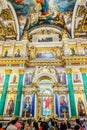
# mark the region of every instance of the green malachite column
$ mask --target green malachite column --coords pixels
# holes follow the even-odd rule
[[[3,116],[4,108],[6,99],[7,93],[9,82],[11,70],[5,70],[5,77],[3,89],[0,102],[0,116]]]
[[[19,70],[19,79],[17,92],[16,101],[14,113],[14,116],[20,116],[20,113],[21,101],[22,92],[23,82],[24,71],[23,70]]]
[[[68,89],[69,93],[70,105],[71,113],[71,117],[76,117],[77,116],[76,109],[75,100],[73,87],[72,76],[71,72],[72,74],[72,70],[70,69],[66,69],[67,73],[68,83]]]
[[[83,83],[84,89],[86,100],[87,102],[87,82],[86,69],[85,68],[81,68],[80,70],[82,74]]]

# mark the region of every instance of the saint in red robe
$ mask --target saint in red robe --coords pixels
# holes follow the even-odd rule
[[[19,3],[23,1],[24,0],[14,0],[14,2]]]
[[[50,101],[49,97],[45,97],[44,99],[45,105],[45,109],[48,108],[48,110],[50,105]]]

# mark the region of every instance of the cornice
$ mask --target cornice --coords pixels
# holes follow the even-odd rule
[[[62,60],[64,60],[65,64],[67,65],[71,64],[69,65],[83,65],[87,64],[87,56],[64,56],[63,55]]]
[[[43,59],[39,59],[37,60],[38,59],[29,61],[29,66],[45,66],[43,65],[48,66],[52,66],[50,65],[54,66],[52,65],[57,66],[64,66],[64,64],[62,60],[56,59],[45,59],[47,60]]]
[[[27,63],[28,58],[24,58],[20,57],[21,58],[0,58],[0,66],[3,66],[1,65],[6,66],[15,66],[16,64],[16,66],[21,64],[26,65]]]

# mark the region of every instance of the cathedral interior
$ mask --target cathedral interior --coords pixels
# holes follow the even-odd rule
[[[41,117],[47,116],[54,117],[63,118],[65,113],[67,118],[82,117],[87,117],[87,1],[85,0],[0,0],[0,118],[8,118],[17,116],[22,118],[27,117]]]

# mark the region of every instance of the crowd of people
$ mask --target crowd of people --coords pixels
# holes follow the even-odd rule
[[[67,122],[61,121],[59,123],[59,120],[55,118],[50,118],[46,120],[41,119],[41,118],[37,121],[34,119],[29,119],[20,121],[22,120],[19,120],[19,118],[16,118],[12,120],[7,123],[5,127],[2,123],[1,121],[0,124],[0,130],[87,130],[87,121],[85,119],[80,121],[80,119],[76,119],[76,120],[77,121],[72,124],[68,121]]]

